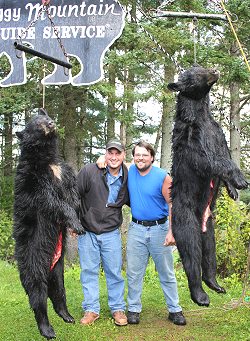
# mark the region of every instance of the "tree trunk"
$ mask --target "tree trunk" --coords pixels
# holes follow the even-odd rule
[[[130,124],[126,126],[126,160],[131,163],[132,158],[133,138],[133,129],[130,129],[130,126],[133,125],[134,119],[134,95],[133,97],[135,85],[134,84],[134,75],[133,71],[129,70],[128,72],[127,87],[127,93],[129,94],[127,98],[127,114],[129,115],[130,119]]]
[[[84,89],[83,92],[82,97],[81,106],[78,111],[78,117],[79,115],[78,123],[77,127],[78,127],[79,136],[77,140],[77,147],[76,145],[77,151],[77,171],[78,169],[79,171],[82,166],[84,161],[85,141],[85,134],[83,134],[84,130],[84,127],[86,123],[87,117],[87,111],[88,93],[88,89]]]
[[[75,112],[74,114],[73,108],[65,108],[64,115],[64,119],[66,123],[65,125],[65,129],[64,150],[64,157],[66,162],[76,171],[77,171],[78,164],[77,151],[77,144],[75,130],[76,132]]]
[[[240,146],[240,100],[239,93],[240,89],[239,84],[235,82],[231,82],[230,87],[230,146],[231,156],[233,160],[240,169],[240,157],[241,153]]]
[[[115,137],[115,115],[116,111],[115,106],[116,101],[115,96],[115,78],[116,80],[115,72],[114,68],[112,64],[109,64],[108,70],[109,74],[109,85],[112,89],[113,90],[109,92],[108,98],[107,113],[107,142]]]
[[[134,69],[130,68],[124,72],[126,78],[125,79],[125,89],[127,101],[127,106],[126,115],[127,113],[129,119],[128,120],[126,126],[126,158],[127,162],[131,162],[132,158],[133,138],[133,129],[131,129],[133,125],[134,121],[134,100],[135,78]],[[130,5],[131,5],[130,12],[129,10],[130,16],[130,21],[135,24],[137,19],[136,17],[137,7],[136,2],[137,1],[133,0]],[[129,48],[130,50],[134,49],[134,41],[131,41]],[[135,33],[136,29],[136,27],[137,26],[133,25],[132,29]]]
[[[166,169],[169,173],[171,171],[171,167],[172,159],[171,155],[172,145],[172,133],[174,113],[174,103],[172,97],[167,96],[167,94],[165,94],[163,102],[162,121],[162,135],[161,154],[161,158],[160,163],[162,168]],[[175,78],[174,77],[174,69],[170,68],[165,65],[164,72],[165,85],[169,81],[167,80]]]
[[[162,118],[160,122],[160,123],[157,129],[157,133],[154,145],[154,149],[157,154],[158,150],[162,134]]]
[[[4,115],[4,124],[3,128],[4,128],[3,134],[4,138],[4,154],[3,171],[3,175],[6,176],[11,176],[13,171],[13,159],[12,152],[13,154],[12,140],[12,136],[13,132],[12,128],[13,124],[13,113],[9,113]]]
[[[77,174],[78,168],[77,141],[77,128],[78,120],[76,112],[77,106],[74,96],[74,94],[70,91],[70,87],[61,88],[62,96],[61,111],[60,120],[60,126],[64,128],[64,137],[61,141],[62,154],[64,159],[73,169]],[[77,247],[77,238],[68,235],[66,247],[66,260],[71,264],[75,262],[78,258]]]
[[[230,84],[230,150],[232,159],[236,164],[240,169],[240,158],[241,154],[240,141],[240,85],[237,81],[232,81]],[[234,42],[231,47],[230,52],[231,56],[234,58],[238,56],[239,56],[239,52],[237,43],[235,42]],[[239,195],[238,199],[239,201],[240,197]]]

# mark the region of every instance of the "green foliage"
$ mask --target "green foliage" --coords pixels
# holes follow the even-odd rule
[[[14,252],[14,240],[12,237],[12,228],[13,224],[12,220],[9,216],[5,211],[0,211],[0,259],[7,260],[13,260]]]
[[[6,212],[11,216],[13,211],[13,207],[14,189],[14,177],[12,176],[3,176],[1,177],[0,178],[0,210],[4,210]]]
[[[240,196],[240,200],[244,202],[245,204],[249,205],[250,203],[250,190],[248,189],[241,191]]]
[[[224,190],[217,202],[216,217],[216,227],[215,232],[217,248],[217,261],[218,271],[221,276],[226,277],[236,274],[241,279],[244,275],[246,270],[247,258],[247,253],[250,231],[250,215],[245,204],[243,202],[237,203],[230,199]]]

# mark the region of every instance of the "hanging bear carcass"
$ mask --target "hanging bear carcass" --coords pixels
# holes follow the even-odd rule
[[[219,293],[226,292],[216,281],[216,255],[214,233],[214,226],[211,214],[214,208],[220,184],[224,183],[231,198],[236,199],[238,195],[236,189],[242,189],[247,188],[248,184],[240,170],[232,160],[229,151],[223,131],[213,118],[210,110],[209,97],[209,92],[212,86],[219,78],[219,72],[213,69],[206,69],[197,65],[191,68],[180,75],[178,81],[167,86],[170,90],[179,92],[177,99],[175,122],[172,139],[173,160],[172,169],[173,182],[171,191],[172,201],[172,229],[188,280],[192,300],[199,305],[208,306],[210,302],[207,294],[202,287],[202,280],[212,289]]]

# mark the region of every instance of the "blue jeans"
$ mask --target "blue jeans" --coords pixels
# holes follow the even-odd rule
[[[84,297],[82,305],[84,311],[90,311],[99,314],[100,310],[99,293],[99,274],[101,261],[105,273],[108,292],[108,302],[111,312],[120,311],[125,311],[124,290],[124,280],[121,274],[122,264],[122,253],[121,238],[119,229],[98,235],[91,232],[86,232],[86,234],[78,236],[78,248],[81,270],[81,281]]]
[[[169,226],[167,221],[166,223],[159,225],[148,227],[131,222],[129,227],[127,245],[127,269],[128,291],[128,311],[141,313],[142,307],[141,298],[143,283],[143,278],[145,273],[149,258],[151,256],[155,264],[159,277],[161,286],[169,312],[177,312],[182,311],[179,301],[177,288],[177,284],[174,271],[172,251],[172,246],[167,247],[163,245]]]

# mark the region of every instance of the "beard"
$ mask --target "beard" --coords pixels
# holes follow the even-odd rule
[[[137,166],[139,165],[135,164],[135,165],[137,169],[141,172],[144,172],[149,169],[152,165],[152,163],[148,164],[150,165],[145,165],[141,168]]]

